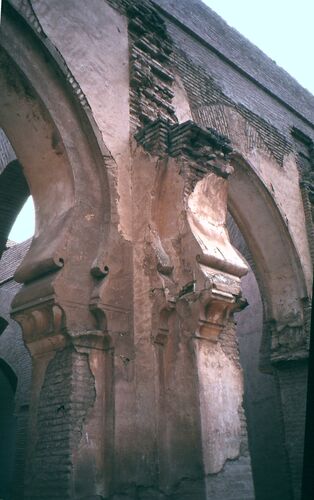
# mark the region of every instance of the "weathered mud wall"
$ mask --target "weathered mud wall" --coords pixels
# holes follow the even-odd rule
[[[33,371],[27,456],[25,498],[174,498],[223,498],[254,499],[252,471],[257,499],[270,494],[275,498],[299,498],[304,410],[295,396],[305,390],[312,263],[308,238],[312,233],[310,176],[301,176],[300,149],[311,159],[314,131],[307,109],[293,108],[292,93],[276,95],[272,86],[268,87],[239,62],[239,66],[190,30],[199,1],[191,2],[191,24],[183,25],[179,7],[162,1],[26,1],[6,2],[1,37],[1,64],[9,76],[1,77],[1,124],[13,145],[38,209],[36,231],[31,247],[14,277],[23,284],[12,304],[12,315],[22,326],[24,341],[32,356]],[[228,208],[245,239],[255,277],[240,254],[226,227]],[[276,471],[272,480],[263,481],[267,438],[271,439]],[[240,356],[236,336],[235,313],[239,313],[239,332]],[[246,304],[240,281],[252,304],[241,313]],[[292,125],[298,132],[298,143],[290,133]],[[219,26],[215,17],[208,14],[212,26]],[[270,426],[269,407],[275,414]]]

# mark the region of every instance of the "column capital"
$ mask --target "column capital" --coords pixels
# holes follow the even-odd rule
[[[65,316],[64,311],[60,305],[55,302],[54,298],[45,297],[41,302],[34,303],[27,307],[13,308],[11,312],[11,317],[18,322],[22,329],[24,341],[33,356],[39,355],[51,351],[55,351],[64,347],[69,342],[65,333]]]
[[[246,299],[242,297],[240,287],[240,280],[235,279],[233,285],[228,285],[214,281],[209,284],[204,289],[184,292],[178,299],[178,301],[184,301],[188,306],[197,324],[194,335],[196,339],[212,341],[217,342],[220,334],[226,325],[230,317],[233,313],[244,309],[247,305]]]
[[[268,324],[271,334],[271,347],[270,358],[272,363],[274,364],[287,361],[295,361],[305,359],[307,359],[309,354],[309,343],[310,339],[309,334],[302,321],[288,321],[279,323],[275,321],[270,321]]]
[[[51,274],[33,282],[25,284],[14,298],[11,308],[11,317],[18,322],[22,329],[24,341],[33,356],[39,356],[45,353],[60,350],[71,343],[77,350],[82,349],[105,348],[106,331],[94,320],[88,305],[73,303],[58,295],[55,289],[54,276]]]

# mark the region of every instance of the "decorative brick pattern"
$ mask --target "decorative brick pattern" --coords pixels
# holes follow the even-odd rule
[[[248,132],[248,148],[258,147],[262,142],[267,145],[268,149],[279,164],[282,165],[284,156],[292,151],[292,146],[286,138],[271,124],[240,103],[236,103],[225,94],[210,75],[203,70],[200,66],[196,66],[189,58],[188,51],[183,52],[176,46],[173,59],[173,65],[183,82],[188,95],[192,113],[196,122],[203,126],[212,126],[219,132],[223,134],[227,133],[226,119],[222,107],[220,107],[220,113],[210,111],[210,106],[228,106],[234,109],[249,122],[252,128]],[[206,111],[203,110],[205,106]]]
[[[127,9],[129,19],[130,53],[130,107],[132,119],[134,126],[147,123],[160,116],[173,122],[177,122],[172,104],[173,93],[172,89],[173,77],[171,69],[170,56],[172,52],[172,44],[166,30],[164,22],[149,2],[145,1],[131,2]]]

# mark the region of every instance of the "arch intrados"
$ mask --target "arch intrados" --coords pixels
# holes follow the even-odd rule
[[[239,155],[232,160],[234,171],[229,180],[229,190],[228,207],[245,240],[254,260],[264,302],[266,320],[274,319],[279,322],[288,317],[293,313],[297,314],[300,309],[300,299],[305,298],[307,294],[305,280],[299,258],[291,237],[281,214],[266,186],[254,171],[253,167]]]
[[[20,277],[20,281],[27,281],[30,272],[34,275],[37,260],[44,261],[51,258],[51,254],[56,254],[61,246],[71,252],[65,241],[69,234],[77,231],[76,219],[84,222],[83,212],[93,212],[93,225],[86,222],[86,228],[81,228],[80,236],[87,241],[99,241],[105,212],[108,225],[110,209],[110,196],[107,177],[103,162],[103,154],[110,158],[110,153],[96,137],[89,118],[86,113],[75,99],[74,91],[68,84],[58,68],[58,62],[51,57],[30,29],[7,4],[1,24],[0,50],[0,124],[8,137],[23,167],[24,173],[34,199],[36,214],[36,225],[35,234],[30,251],[23,263],[25,270]],[[72,238],[73,244],[77,249],[79,236]],[[84,241],[80,241],[80,246],[84,248]],[[91,260],[95,260],[95,255],[91,255]]]
[[[59,132],[45,106],[29,83],[25,76],[15,64],[11,57],[2,50],[0,57],[0,85],[1,125],[10,141],[17,156],[23,166],[24,173],[38,209],[36,233],[40,232],[42,226],[53,223],[53,219],[59,214],[65,212],[74,204],[74,183],[73,176]],[[64,193],[63,199],[57,196],[61,189]],[[58,202],[59,208],[57,212],[54,208]]]

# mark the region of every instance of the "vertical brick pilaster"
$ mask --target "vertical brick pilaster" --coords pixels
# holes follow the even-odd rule
[[[41,388],[37,413],[37,440],[30,462],[27,479],[25,499],[45,498],[66,499],[75,498],[73,490],[73,473],[77,456],[78,446],[82,436],[82,427],[90,409],[93,405],[95,398],[94,380],[89,367],[87,355],[76,352],[73,347],[69,346],[57,353],[49,363],[46,371],[43,384]]]

